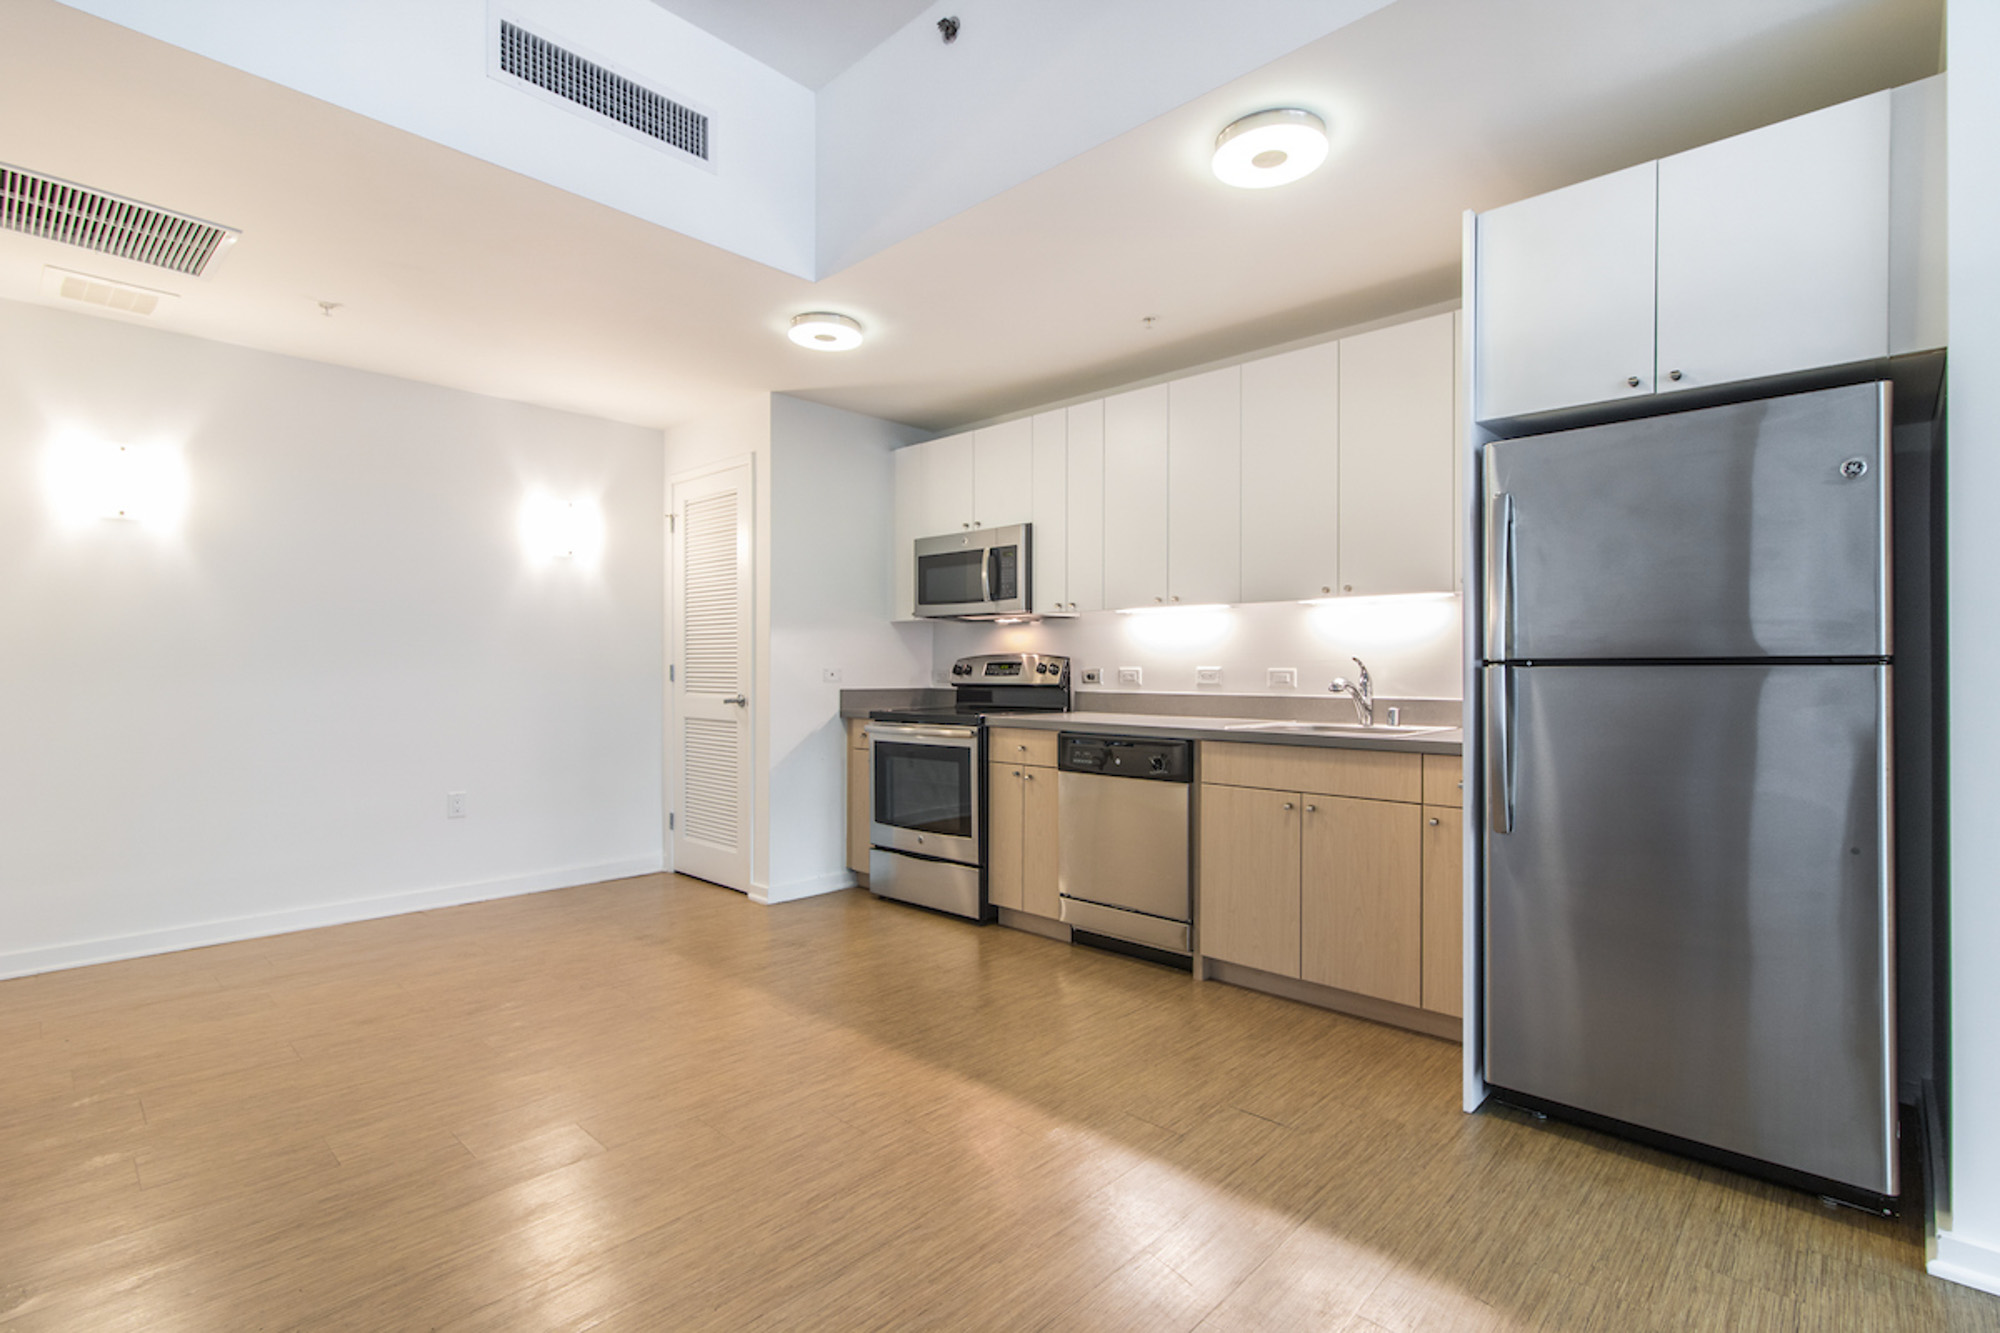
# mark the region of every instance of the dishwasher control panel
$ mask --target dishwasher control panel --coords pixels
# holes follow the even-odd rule
[[[1185,783],[1191,783],[1193,746],[1189,740],[1089,735],[1065,732],[1059,735],[1058,766],[1059,771],[1098,774],[1113,777]]]

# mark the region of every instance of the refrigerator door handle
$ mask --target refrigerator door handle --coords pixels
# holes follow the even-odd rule
[[[1514,826],[1515,766],[1513,726],[1514,667],[1497,665],[1486,670],[1486,756],[1487,768],[1486,797],[1491,831],[1496,834],[1511,834]]]
[[[1508,660],[1514,656],[1515,549],[1513,500],[1510,493],[1501,492],[1489,498],[1486,528],[1486,628],[1488,660]]]

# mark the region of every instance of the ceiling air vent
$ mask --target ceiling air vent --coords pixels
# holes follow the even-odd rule
[[[610,120],[629,132],[707,163],[710,157],[710,116],[504,19],[498,24],[497,63],[499,73]]]
[[[145,288],[92,275],[46,266],[43,273],[43,288],[45,295],[84,303],[120,313],[141,316],[152,316],[163,303],[176,300],[175,294]]]
[[[193,276],[201,275],[241,234],[234,229],[5,164],[0,164],[0,227]]]

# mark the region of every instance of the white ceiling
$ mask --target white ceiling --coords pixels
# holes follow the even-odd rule
[[[932,428],[956,426],[1443,300],[1456,294],[1461,215],[1935,71],[1943,0],[1509,0],[1403,0],[816,284],[724,252],[46,0],[7,0],[0,20],[0,159],[243,227],[244,240],[210,278],[195,282],[0,232],[0,296],[35,301],[45,263],[179,291],[159,327],[651,425],[672,425],[756,392],[781,391]],[[1234,192],[1207,175],[1205,149],[1237,108],[1300,102],[1330,111],[1338,142],[1326,169],[1282,191]],[[791,313],[814,307],[853,313],[871,332],[862,351],[829,356],[793,348],[781,334]],[[315,302],[344,303],[329,320]]]
[[[657,4],[806,87],[817,90],[926,9],[933,0],[653,0]]]

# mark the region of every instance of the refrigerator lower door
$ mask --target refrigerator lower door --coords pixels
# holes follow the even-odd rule
[[[1486,1075],[1491,1084],[1887,1196],[1897,1193],[1886,665],[1702,665],[1486,667],[1508,734],[1486,736],[1513,799],[1511,831],[1488,822],[1484,883]]]

